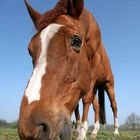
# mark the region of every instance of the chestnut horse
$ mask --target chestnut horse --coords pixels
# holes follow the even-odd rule
[[[95,65],[94,69],[93,67],[95,77],[94,77],[92,81],[94,82],[94,87],[88,94],[84,96],[82,100],[83,104],[83,108],[82,123],[80,119],[79,104],[77,106],[75,110],[76,124],[76,128],[79,133],[79,140],[84,139],[81,133],[82,132],[87,131],[87,124],[84,124],[84,122],[86,122],[88,118],[88,113],[89,107],[92,103],[95,114],[95,122],[94,129],[91,134],[91,138],[95,138],[98,132],[100,127],[99,122],[102,124],[104,124],[106,123],[105,112],[105,106],[104,95],[104,91],[106,91],[110,100],[112,109],[114,116],[114,126],[115,130],[114,133],[115,135],[119,134],[118,130],[119,124],[118,126],[117,113],[117,107],[115,99],[114,90],[114,80],[112,72],[110,66],[109,60],[107,56],[106,52],[103,47],[103,49],[98,52],[99,50],[99,48],[96,53],[96,54],[98,53],[99,57],[94,57],[95,61],[98,62],[98,65]],[[98,91],[99,100],[99,104],[96,98],[97,91]],[[100,56],[103,59],[99,59]],[[100,97],[101,96],[103,97]]]
[[[48,11],[43,14],[41,14],[35,10],[24,0],[30,15],[34,24],[36,28],[37,32],[32,38],[28,47],[29,53],[31,55],[33,63],[33,70],[32,75],[27,85],[22,101],[20,110],[18,130],[20,139],[23,140],[72,140],[70,119],[73,112],[78,104],[80,98],[85,98],[85,104],[84,113],[88,111],[87,109],[92,100],[88,98],[92,92],[95,86],[94,80],[97,74],[94,67],[97,67],[101,59],[103,58],[107,61],[102,61],[108,64],[109,60],[104,58],[104,55],[99,55],[98,52],[104,50],[101,39],[101,34],[98,26],[92,14],[85,9],[83,0],[59,0],[56,5],[52,10]],[[107,79],[106,84],[106,88],[112,84]],[[83,136],[80,140],[84,139],[86,132],[85,130],[82,134]],[[109,70],[105,67],[101,65],[105,72]],[[99,101],[103,101],[103,97],[101,95]],[[87,124],[87,119],[84,120],[84,125]],[[98,102],[102,105],[104,102]],[[116,106],[115,102],[113,105]],[[97,57],[99,59],[94,59]],[[100,70],[98,74],[100,75]]]

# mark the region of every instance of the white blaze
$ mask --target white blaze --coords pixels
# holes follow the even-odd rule
[[[57,24],[51,24],[44,29],[42,31],[40,35],[41,43],[41,52],[38,60],[38,64],[37,65],[33,71],[33,73],[28,85],[28,86],[25,92],[25,96],[27,97],[28,101],[29,104],[33,102],[33,101],[37,101],[40,100],[40,94],[41,84],[41,80],[44,74],[45,74],[45,70],[47,65],[47,52],[48,46],[50,41],[53,37],[63,25]]]

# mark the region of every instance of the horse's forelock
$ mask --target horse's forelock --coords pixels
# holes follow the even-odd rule
[[[56,5],[52,10],[45,12],[37,22],[36,27],[38,31],[40,31],[51,23],[54,22],[55,18],[56,20],[58,16],[63,15],[67,15],[65,14],[69,15],[75,19],[79,19],[80,16],[83,10],[84,4],[84,0],[59,0]]]
[[[50,24],[51,23],[59,16],[67,13],[67,0],[59,0],[55,7],[51,10],[44,13],[38,21],[36,27],[38,31],[40,31]]]

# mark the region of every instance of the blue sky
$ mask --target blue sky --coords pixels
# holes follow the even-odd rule
[[[140,0],[114,0],[116,1],[108,0],[85,0],[85,5],[94,15],[100,27],[102,34],[102,38],[110,59],[112,68],[115,78],[115,85],[116,97],[118,105],[118,114],[119,122],[123,123],[128,115],[133,112],[140,115],[140,92],[139,88],[140,84],[140,22]],[[24,4],[23,0],[18,1],[16,0],[8,1],[10,0],[3,0],[0,5],[0,68],[0,118],[5,119],[8,121],[12,121],[18,119],[19,109],[24,90],[29,79],[32,71],[32,65],[30,56],[28,54],[27,47],[30,40],[35,31],[34,27]],[[57,0],[28,0],[34,8],[41,12],[44,12],[48,9],[52,8],[55,4]],[[113,117],[109,101],[106,95],[106,101],[107,123],[113,123]],[[89,122],[93,125],[93,121],[94,113],[91,107],[89,115]]]

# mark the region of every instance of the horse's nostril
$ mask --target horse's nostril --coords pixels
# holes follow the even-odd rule
[[[39,125],[40,129],[40,131],[45,132],[47,131],[48,127],[49,126],[45,123],[43,123]]]
[[[39,128],[38,139],[45,140],[43,139],[47,137],[48,139],[50,135],[50,131],[49,126],[47,123],[41,123],[39,126]]]

